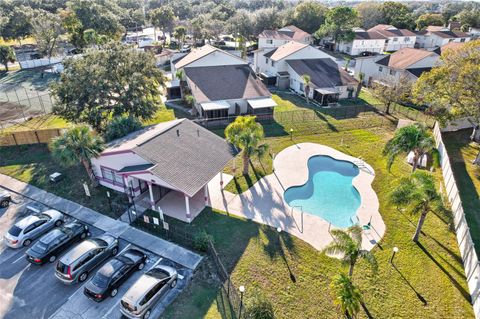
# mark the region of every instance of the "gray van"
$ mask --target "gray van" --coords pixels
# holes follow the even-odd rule
[[[66,284],[71,284],[77,282],[82,282],[86,280],[90,271],[110,256],[115,256],[118,252],[118,240],[110,234],[104,234],[101,236],[85,240],[70,250],[57,262],[55,276],[61,281]]]
[[[177,279],[178,275],[176,269],[168,266],[158,265],[141,276],[129,290],[125,294],[122,298],[120,304],[120,310],[123,315],[129,318],[141,318],[146,319],[150,317],[152,309],[155,305],[168,290],[175,287],[177,283]]]

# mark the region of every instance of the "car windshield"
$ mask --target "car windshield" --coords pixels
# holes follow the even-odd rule
[[[37,216],[41,219],[48,220],[52,219],[50,218],[52,217],[46,214],[41,214]]]
[[[13,225],[8,232],[9,234],[13,236],[18,236],[21,232],[23,230],[15,225]]]
[[[44,253],[48,251],[48,245],[42,242],[43,241],[38,241],[31,249],[36,252],[40,253]]]
[[[68,269],[69,267],[61,262],[59,261],[57,264],[56,269],[61,273],[66,274],[68,273]]]
[[[153,269],[147,272],[147,275],[161,280],[169,277],[170,276],[169,273],[164,270],[156,268]]]
[[[93,277],[92,282],[95,286],[96,286],[100,288],[105,288],[108,286],[109,278],[99,273],[98,273]]]
[[[89,240],[97,245],[97,246],[104,247],[108,246],[107,242],[101,239],[97,238],[92,238]]]

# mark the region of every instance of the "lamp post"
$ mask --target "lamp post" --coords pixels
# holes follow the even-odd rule
[[[399,250],[399,248],[397,247],[393,247],[393,251],[392,256],[390,260],[390,264],[391,262],[393,265],[393,261],[396,254]]]
[[[109,191],[106,192],[106,193],[108,200],[110,211],[112,211],[111,199],[111,195]]]
[[[291,141],[293,141],[293,131],[294,131],[292,127],[290,130],[290,133]]]
[[[241,319],[242,310],[243,304],[243,297],[245,290],[245,288],[242,284],[239,288],[239,290],[241,297],[239,311],[239,319]]]

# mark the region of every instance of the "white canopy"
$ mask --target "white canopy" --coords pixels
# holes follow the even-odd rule
[[[319,88],[314,91],[316,91],[323,95],[334,94],[339,94],[338,90],[335,88]]]
[[[254,109],[266,108],[273,107],[277,106],[276,102],[271,98],[259,98],[261,99],[247,100],[247,101],[250,106]]]
[[[215,101],[203,103],[200,104],[203,110],[206,111],[216,110],[225,109],[229,109],[230,107],[230,103],[229,105],[226,101],[220,100],[222,101]]]

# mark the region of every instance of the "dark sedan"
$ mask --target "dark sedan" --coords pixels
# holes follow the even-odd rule
[[[59,254],[76,242],[86,238],[89,234],[89,227],[77,221],[66,224],[58,228],[52,230],[40,238],[32,247],[27,250],[26,255],[27,260],[33,264],[41,265],[47,262],[54,262]]]
[[[100,268],[95,275],[86,285],[84,289],[84,294],[89,298],[97,302],[103,301],[105,299],[109,296],[114,297],[118,294],[118,289],[124,281],[125,281],[137,270],[141,270],[144,268],[147,257],[143,252],[135,249],[130,249],[113,258]]]

